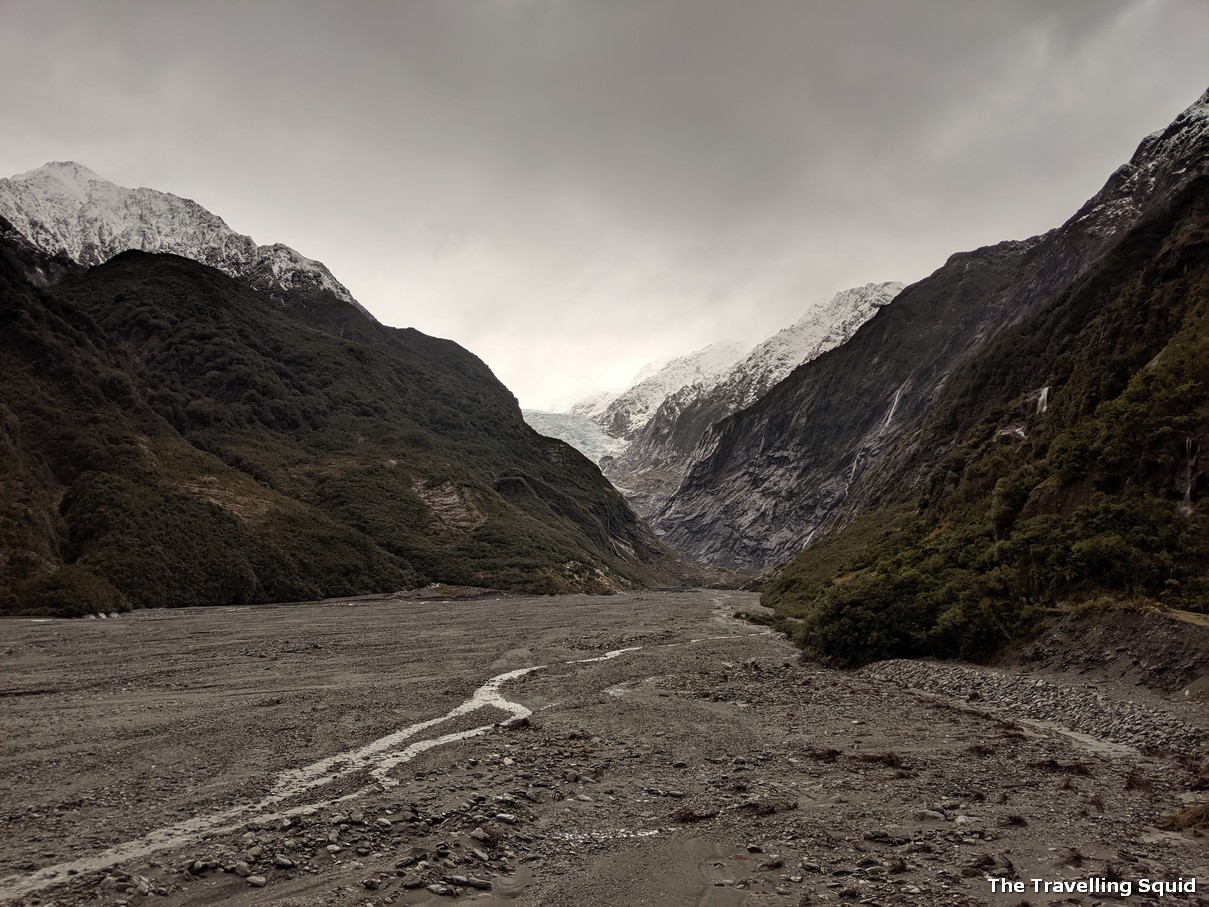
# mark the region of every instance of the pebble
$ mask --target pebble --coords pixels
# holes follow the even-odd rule
[[[1209,735],[1159,710],[1139,705],[1132,701],[1114,701],[1098,692],[975,666],[890,660],[866,667],[859,672],[863,676],[889,682],[905,688],[992,704],[988,709],[1036,720],[1051,722],[1068,729],[1117,743],[1140,748],[1161,740],[1166,750],[1178,754],[1196,753],[1205,743]]]

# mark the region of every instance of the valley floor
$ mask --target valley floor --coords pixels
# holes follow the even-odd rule
[[[613,596],[457,601],[369,600],[284,606],[147,611],[102,621],[7,621],[0,650],[0,902],[11,905],[56,904],[501,905],[791,905],[839,902],[917,905],[1099,903],[1101,896],[1035,892],[1032,880],[1122,879],[1134,885],[1128,904],[1209,904],[1209,839],[1163,830],[1163,819],[1186,804],[1209,741],[1209,712],[1203,700],[1151,692],[1087,672],[889,662],[847,674],[802,661],[784,639],[730,617],[758,607],[754,594],[688,590]],[[1198,891],[1155,898],[1139,893],[1139,881],[1195,879]],[[989,877],[1025,883],[1026,893],[992,893]]]

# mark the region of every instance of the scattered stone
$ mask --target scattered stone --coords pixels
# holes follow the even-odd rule
[[[946,817],[944,813],[936,810],[928,809],[915,809],[912,814],[912,818],[916,821],[945,821]]]
[[[898,835],[894,835],[887,831],[879,829],[864,833],[863,838],[866,841],[892,846],[900,846],[909,843],[909,838],[903,837]]]

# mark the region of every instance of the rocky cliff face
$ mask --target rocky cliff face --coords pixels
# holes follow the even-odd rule
[[[902,290],[902,283],[872,283],[840,292],[828,302],[809,311],[795,323],[757,345],[745,357],[712,383],[693,383],[667,395],[633,437],[631,445],[618,456],[601,462],[606,474],[625,493],[633,506],[646,517],[656,515],[680,484],[690,466],[702,437],[713,424],[754,402],[798,367],[846,341],[857,329]]]
[[[247,280],[260,290],[324,290],[366,312],[322,263],[312,260],[283,244],[259,246],[249,237],[235,232],[218,216],[191,200],[147,188],[129,189],[109,182],[76,162],[51,162],[43,167],[0,181],[0,215],[45,253],[65,255],[78,263],[90,266],[100,264],[126,250],[174,253]]]
[[[1145,138],[1132,158],[1064,225],[1043,235],[957,254],[930,277],[904,290],[892,305],[884,307],[845,344],[802,367],[750,407],[711,429],[682,485],[654,520],[671,544],[707,562],[723,565],[763,566],[783,561],[807,545],[821,527],[842,523],[892,494],[914,487],[951,445],[958,426],[924,425],[954,373],[1003,329],[1052,304],[1144,218],[1164,210],[1196,177],[1209,173],[1209,91],[1165,129]]]

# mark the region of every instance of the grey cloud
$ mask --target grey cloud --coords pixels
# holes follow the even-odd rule
[[[8,88],[0,106],[10,128],[0,158],[5,174],[71,156],[120,183],[152,185],[196,198],[260,241],[283,241],[325,261],[382,320],[452,336],[483,356],[528,404],[631,366],[741,332],[771,332],[846,284],[922,277],[955,250],[1052,227],[1089,195],[1147,131],[1161,126],[1209,84],[1209,9],[1197,0],[912,0],[513,0],[333,3],[10,0],[0,6],[0,75]]]

